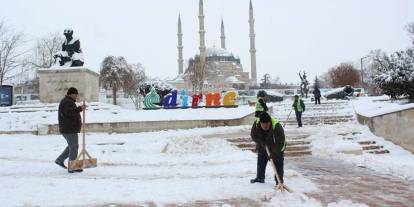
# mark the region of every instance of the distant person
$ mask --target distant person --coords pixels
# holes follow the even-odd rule
[[[256,144],[256,149],[258,154],[257,165],[257,177],[249,182],[254,183],[265,183],[265,176],[266,166],[269,158],[272,158],[277,170],[277,172],[283,185],[284,165],[285,136],[284,131],[282,126],[276,118],[270,116],[268,113],[265,112],[260,114],[260,116],[253,124],[251,131],[251,137]],[[266,146],[270,149],[271,155],[267,155]],[[279,184],[275,176],[276,185]]]
[[[302,101],[298,95],[295,95],[294,98],[294,102],[292,106],[295,112],[296,118],[298,123],[298,127],[302,127],[302,113],[305,112],[305,105],[303,101]]]
[[[55,161],[55,163],[63,168],[68,169],[69,173],[80,172],[84,171],[82,169],[74,170],[69,169],[64,164],[64,162],[68,157],[70,161],[76,160],[78,153],[78,133],[80,132],[82,123],[80,113],[87,107],[83,105],[78,107],[76,105],[76,101],[78,98],[78,90],[72,87],[68,89],[66,96],[62,99],[59,105],[58,114],[59,126],[59,130],[67,142],[68,145],[59,157]]]
[[[265,101],[266,95],[267,95],[265,91],[262,90],[258,92],[257,97],[255,113],[255,117],[259,117],[262,112],[267,112],[268,110],[268,108]]]
[[[320,100],[321,96],[321,92],[320,92],[319,88],[315,88],[313,92],[315,100],[315,105],[320,104],[321,104]]]

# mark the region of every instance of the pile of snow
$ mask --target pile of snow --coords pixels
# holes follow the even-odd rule
[[[202,154],[206,154],[217,153],[229,150],[233,150],[231,146],[227,144],[225,140],[215,140],[211,139],[207,140],[204,139],[200,136],[196,137],[178,137],[170,139],[164,148],[162,152],[169,154],[180,154],[184,155],[197,153]]]

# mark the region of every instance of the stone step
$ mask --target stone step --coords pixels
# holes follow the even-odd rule
[[[285,156],[294,157],[292,156],[297,156],[312,155],[312,152],[309,150],[305,150],[303,151],[285,151]],[[244,148],[241,150],[246,151],[251,151],[255,153],[257,153],[255,149]]]
[[[358,142],[360,145],[369,145],[376,144],[376,141],[362,141]]]
[[[362,147],[364,151],[365,150],[373,150],[382,149],[383,147],[384,146],[374,145],[370,145],[368,146],[364,146]]]
[[[297,143],[292,143],[288,142],[286,146],[286,150],[299,150],[310,149],[310,142],[304,142],[299,144]],[[256,146],[257,145],[253,142],[242,142],[244,143],[240,143],[234,144],[234,145],[240,148],[255,148]]]
[[[299,156],[312,155],[312,153],[309,149],[309,151],[287,151],[285,152],[285,156],[292,156],[290,157]]]
[[[256,148],[256,144],[252,142],[250,143],[239,143],[234,145],[240,148],[248,148],[248,149],[252,148]]]
[[[322,118],[318,117],[302,117],[302,122],[307,121],[315,121],[313,120],[320,121],[341,121],[354,120],[354,118],[353,117],[345,118],[325,117]],[[279,121],[283,123],[286,122],[296,122],[296,117],[292,117],[288,120],[286,119],[279,119]]]
[[[385,149],[383,150],[378,150],[364,151],[371,154],[385,154],[390,153],[390,151]]]
[[[287,145],[288,146],[303,145],[310,145],[310,141],[299,140],[297,141],[292,141],[288,140]]]
[[[238,138],[233,138],[225,139],[228,141],[232,143],[248,142],[252,142],[252,139],[249,137],[240,137]]]
[[[296,145],[292,146],[288,145],[287,144],[285,152],[294,151],[310,151],[310,146],[306,145]]]

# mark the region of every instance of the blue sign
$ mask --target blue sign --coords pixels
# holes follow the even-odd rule
[[[0,106],[11,106],[13,103],[13,86],[7,85],[1,85],[0,88]]]

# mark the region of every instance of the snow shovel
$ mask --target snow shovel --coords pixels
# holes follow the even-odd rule
[[[276,178],[278,182],[278,185],[277,183],[276,188],[282,192],[286,190],[287,192],[291,193],[291,191],[286,185],[282,184],[281,180],[278,173],[277,174],[277,169],[274,163],[272,157],[271,159],[271,154],[268,146],[266,146],[266,151],[269,158],[270,156],[269,162],[270,160],[273,169],[274,175]]]
[[[93,168],[97,167],[97,160],[96,158],[92,158],[86,149],[86,134],[85,115],[85,109],[82,113],[82,128],[83,138],[82,149],[80,153],[75,160],[69,162],[69,169],[72,170],[77,170],[87,168]],[[84,99],[83,104],[85,107],[85,101]]]
[[[293,109],[291,109],[289,114],[286,120],[283,125],[284,128],[285,126],[289,120],[290,118],[291,112],[292,114]]]

